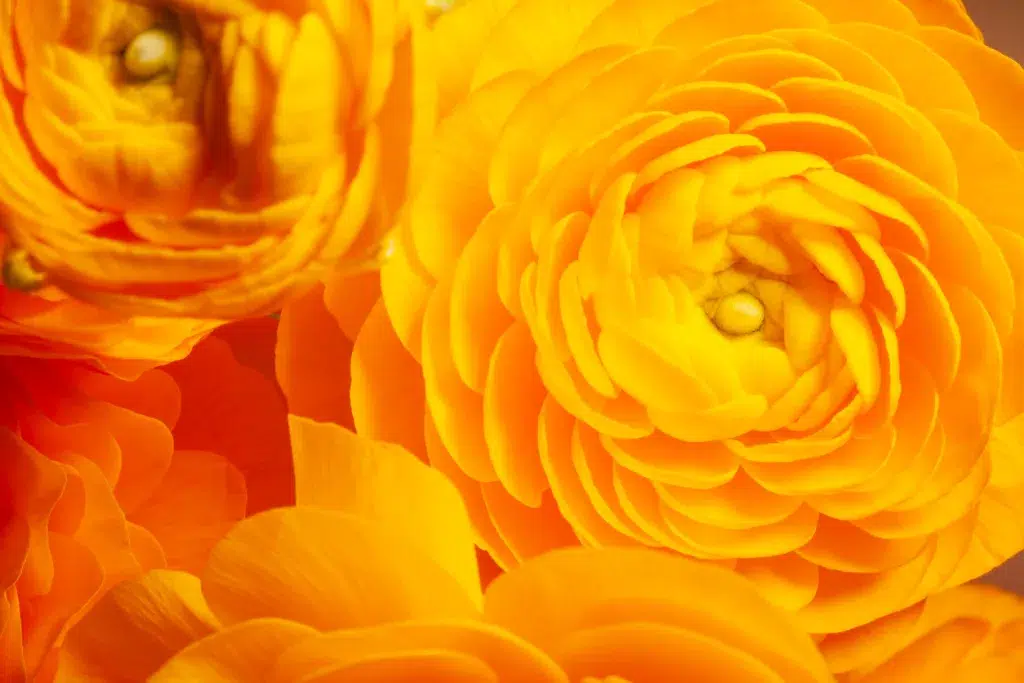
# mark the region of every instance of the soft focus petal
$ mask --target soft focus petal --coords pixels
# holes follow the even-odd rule
[[[198,578],[182,572],[155,571],[136,581],[122,584],[110,591],[69,634],[62,649],[61,666],[56,680],[63,683],[80,680],[99,682],[142,681],[153,673],[168,659],[188,644],[213,632],[219,626],[205,604]]]
[[[287,649],[317,634],[316,629],[294,622],[275,619],[254,619],[222,630],[181,650],[147,680],[157,683],[185,683],[193,681],[201,681],[211,683],[243,683],[264,678]]]
[[[272,617],[292,620],[320,629],[350,628],[424,616],[465,616],[473,611],[473,598],[447,570],[416,548],[408,548],[404,562],[394,563],[394,549],[407,542],[407,537],[362,518],[331,510],[309,507],[270,510],[240,522],[214,549],[202,576],[203,592],[213,612],[227,625],[250,619]],[[267,558],[282,558],[268,563]]]
[[[293,500],[285,403],[271,377],[240,362],[227,342],[216,336],[206,341],[184,361],[168,367],[167,371],[177,383],[182,393],[182,413],[175,427],[175,444],[178,448],[214,452],[227,459],[245,478],[248,501],[247,511],[252,513],[287,504]],[[260,352],[269,355],[274,343],[273,335],[265,334],[256,340],[250,335],[246,340],[246,349],[262,348]]]
[[[158,542],[169,566],[197,572],[202,568],[213,546],[231,527],[234,521],[245,516],[246,478],[224,457],[216,453],[179,450],[175,452],[174,459],[160,486],[149,499],[132,513],[132,521],[146,529]]]
[[[609,675],[640,681],[666,680],[680,666],[709,677],[723,676],[729,680],[769,680],[773,675],[787,681],[828,681],[832,678],[810,639],[782,614],[763,600],[752,586],[729,571],[649,550],[623,549],[588,550],[576,549],[552,552],[496,579],[486,593],[485,613],[488,619],[537,644],[566,668],[571,680]]]
[[[455,578],[471,598],[478,601],[481,596],[472,532],[464,505],[457,491],[441,473],[424,465],[408,452],[398,446],[367,440],[337,425],[320,423],[293,416],[290,420],[295,468],[297,504],[318,506],[374,521],[395,534],[407,536],[408,545],[415,546]]]
[[[342,333],[337,322],[325,306],[323,287],[318,285],[290,303],[283,310],[279,325],[276,352],[276,375],[287,400],[290,414],[351,427],[352,423],[348,394],[352,341]],[[304,341],[311,334],[320,341],[315,346],[307,345]]]

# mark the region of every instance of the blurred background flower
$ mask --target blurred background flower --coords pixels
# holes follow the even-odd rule
[[[371,262],[405,195],[414,153],[432,125],[433,88],[421,72],[420,43],[423,9],[421,2],[386,0],[285,4],[268,0],[176,0],[160,3],[113,0],[16,0],[2,5],[0,67],[5,96],[0,104],[0,141],[6,153],[0,171],[0,220],[6,234],[4,280],[9,288],[30,291],[50,284],[71,297],[123,313],[228,319],[273,311],[294,290],[339,259],[356,267]],[[72,306],[66,327],[73,327],[76,311]]]
[[[149,370],[133,381],[120,380],[75,361],[0,355],[0,521],[0,681],[49,681],[66,631],[112,586],[154,568],[200,569],[214,543],[244,515],[294,501],[284,400],[266,369],[272,361],[274,327],[245,323],[245,337],[239,339],[230,325],[202,343],[188,359],[160,370]]]

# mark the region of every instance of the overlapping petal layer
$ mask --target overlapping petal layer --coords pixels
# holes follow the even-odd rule
[[[917,615],[912,628],[888,633],[880,632],[860,636],[849,634],[849,646],[874,650],[876,664],[841,677],[842,683],[892,683],[910,680],[926,683],[966,683],[980,681],[987,683],[1009,683],[1024,679],[1024,598],[995,588],[978,584],[958,587],[928,599]]]
[[[398,447],[371,442],[337,426],[293,417],[292,427],[298,506],[268,511],[240,523],[217,545],[200,577],[161,570],[115,588],[69,635],[57,681],[263,681],[283,682],[374,681],[559,683],[601,681],[661,683],[683,671],[702,680],[828,682],[833,680],[811,640],[783,613],[765,602],[750,583],[727,571],[648,549],[573,549],[551,553],[497,579],[482,597],[474,558],[471,526],[458,492],[444,477]]]
[[[465,4],[436,24],[445,116],[422,191],[415,197],[379,283],[383,296],[371,310],[316,293],[288,310],[291,358],[324,346],[324,335],[302,336],[303,319],[340,338],[362,323],[353,345],[351,411],[358,432],[403,444],[449,475],[462,492],[482,545],[506,568],[565,544],[657,546],[731,565],[818,635],[843,632],[905,608],[942,588],[978,576],[1024,547],[1021,446],[1024,314],[1024,212],[1018,196],[1024,184],[1024,68],[985,46],[959,3],[816,0],[590,0],[573,3],[510,1]],[[278,370],[291,403],[322,413],[340,378],[307,374],[288,364]]]
[[[154,568],[201,569],[213,544],[244,514],[293,501],[284,401],[270,378],[236,361],[229,343],[215,335],[202,343],[188,360],[144,374],[134,381],[119,380],[72,361],[0,356],[0,615],[0,680],[13,683],[51,680],[65,632],[112,586]],[[251,354],[272,351],[273,333],[258,337],[250,333],[246,343]],[[223,387],[245,392],[245,401],[222,399]],[[209,409],[211,395],[219,401],[218,411]]]
[[[227,319],[278,309],[289,293],[339,261],[354,267],[372,261],[405,195],[416,150],[433,124],[433,87],[422,72],[421,45],[424,9],[422,0],[374,0],[283,3],[269,0],[174,0],[158,3],[128,0],[5,0],[0,6],[0,68],[5,96],[0,103],[0,136],[5,158],[0,168],[0,203],[6,255],[5,279],[9,287],[30,290],[49,283],[73,298],[123,313]]]
[[[163,318],[132,316],[108,310],[73,299],[51,286],[32,292],[19,291],[0,284],[0,354],[44,358],[75,359],[125,379],[135,379],[148,369],[184,358],[202,338],[222,322],[185,318]],[[7,240],[0,231],[0,251]]]

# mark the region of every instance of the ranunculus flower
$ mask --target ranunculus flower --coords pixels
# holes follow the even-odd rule
[[[918,683],[1016,683],[1024,679],[1024,598],[990,586],[978,584],[959,587],[929,598],[918,613],[911,628],[894,632],[881,630],[860,639],[851,639],[850,646],[871,650],[874,664],[839,678],[842,683],[901,683],[907,681]]]
[[[293,501],[288,438],[283,399],[267,374],[236,359],[238,344],[218,334],[201,343],[189,359],[125,382],[73,361],[0,356],[0,681],[7,683],[51,681],[58,651],[68,628],[113,585],[154,568],[200,569],[214,543],[244,515]],[[259,356],[257,346],[272,350],[273,335],[259,334],[249,326],[246,351]]]
[[[13,0],[0,7],[0,73],[5,96],[0,103],[0,207],[7,236],[7,285],[28,290],[49,282],[75,298],[121,312],[226,319],[278,309],[288,293],[339,260],[354,267],[372,260],[406,193],[414,153],[434,119],[433,85],[422,73],[421,42],[424,8],[421,0],[300,1],[252,0],[172,0],[158,3],[121,0]]]
[[[298,507],[275,509],[242,521],[215,548],[199,576],[163,570],[116,587],[70,632],[62,657],[57,682],[184,681],[264,681],[278,683],[353,681],[576,683],[582,681],[661,683],[686,677],[739,683],[781,680],[791,683],[827,683],[833,680],[809,636],[799,631],[789,616],[766,602],[749,582],[723,569],[649,549],[572,549],[553,552],[495,580],[483,595],[477,576],[471,525],[457,491],[443,476],[400,448],[364,440],[338,426],[295,417],[291,423]]]
[[[1024,293],[1024,68],[984,45],[959,3],[885,0],[586,0],[567,2],[467,2],[436,23],[444,113],[422,191],[413,199],[380,280],[382,299],[366,317],[364,299],[346,301],[344,282],[332,282],[284,311],[280,378],[295,412],[326,413],[344,378],[304,364],[327,355],[331,338],[353,338],[351,413],[359,433],[404,444],[454,479],[470,510],[480,542],[506,569],[560,545],[653,546],[729,564],[819,637],[861,626],[984,572],[1024,548],[1024,307],[1015,304]]]

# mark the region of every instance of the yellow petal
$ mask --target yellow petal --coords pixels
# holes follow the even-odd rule
[[[881,388],[881,370],[878,346],[868,316],[859,308],[853,306],[840,304],[832,310],[831,319],[832,332],[844,354],[858,389],[865,402],[869,405],[877,398]]]
[[[307,640],[289,649],[272,670],[271,681],[317,681],[321,683],[355,681],[416,681],[446,683],[460,681],[504,680],[537,683],[565,683],[564,673],[552,660],[534,646],[499,627],[479,621],[453,621],[421,620],[366,629],[338,631]],[[483,675],[458,677],[471,671]]]
[[[214,549],[202,577],[203,593],[214,613],[228,626],[248,619],[277,618],[299,622],[322,630],[360,627],[429,616],[441,618],[464,617],[477,612],[474,598],[449,571],[388,524],[375,523],[365,517],[309,506],[271,510],[240,522]],[[403,562],[394,562],[395,552],[403,553]]]
[[[359,436],[340,426],[292,416],[290,422],[296,481],[296,501],[298,505],[313,505],[339,511],[386,528],[391,532],[405,537],[409,546],[415,546],[456,579],[473,602],[481,599],[472,529],[466,509],[456,489],[441,473],[427,466],[399,446],[374,441]]]
[[[217,632],[189,646],[173,657],[151,677],[145,680],[149,683],[244,683],[262,679],[287,649],[317,635],[317,630],[299,623],[276,619],[253,619]]]

